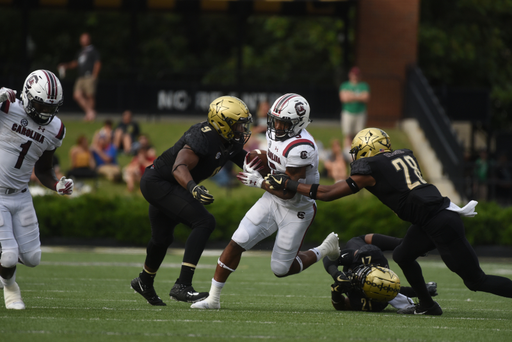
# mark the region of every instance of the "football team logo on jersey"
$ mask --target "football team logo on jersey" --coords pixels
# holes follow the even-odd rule
[[[301,151],[300,156],[301,159],[307,159],[308,155],[306,151]]]
[[[26,127],[28,124],[28,120],[26,119],[22,119],[21,121],[21,125],[24,127]]]
[[[304,219],[305,217],[305,212],[301,212],[303,211],[297,213],[297,217],[300,219]]]

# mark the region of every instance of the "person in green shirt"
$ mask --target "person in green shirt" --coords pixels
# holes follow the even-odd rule
[[[366,127],[367,109],[367,104],[370,98],[370,89],[367,83],[361,81],[361,70],[357,67],[352,67],[348,73],[349,80],[341,84],[339,90],[339,96],[343,107],[341,115],[341,120],[342,132],[344,136],[344,146],[343,153],[346,161],[350,161],[350,156],[349,152],[354,136],[360,131]]]

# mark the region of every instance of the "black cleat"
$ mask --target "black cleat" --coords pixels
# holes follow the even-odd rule
[[[193,303],[203,300],[209,296],[209,292],[201,292],[199,293],[195,291],[192,285],[187,285],[175,283],[169,294],[171,299],[178,301]]]
[[[437,290],[437,283],[435,282],[429,282],[425,284],[427,285],[426,286],[428,291],[431,297],[433,297],[438,295]]]
[[[131,288],[136,292],[143,296],[147,301],[150,304],[156,306],[166,306],[166,305],[160,298],[156,293],[154,288],[153,285],[148,285],[144,284],[140,278],[141,277],[136,277],[138,278],[134,278],[131,282]]]
[[[412,305],[406,308],[398,310],[396,314],[401,314],[422,315],[442,315],[443,312],[441,308],[437,302],[434,302],[434,305],[431,307],[426,309],[422,307],[418,304]]]

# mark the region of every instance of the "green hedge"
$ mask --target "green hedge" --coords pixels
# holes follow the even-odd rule
[[[150,226],[147,212],[148,203],[141,197],[120,197],[108,198],[92,194],[88,194],[74,198],[55,196],[34,197],[34,205],[37,211],[42,238],[102,239],[113,239],[121,243],[137,246],[145,246],[150,236]],[[344,242],[354,236],[374,232],[400,237],[404,235],[409,225],[401,220],[390,210],[373,197],[361,193],[331,202],[317,202],[318,209],[316,218],[306,237],[306,242],[321,242],[329,232],[336,231]],[[494,202],[480,203],[477,207],[478,215],[473,218],[464,218],[467,238],[474,245],[497,245],[512,246],[512,207],[503,208]],[[244,215],[262,194],[240,198],[218,198],[208,209],[216,218],[217,226],[209,241],[228,241]],[[189,234],[189,229],[181,224],[175,231],[176,241],[183,243]]]

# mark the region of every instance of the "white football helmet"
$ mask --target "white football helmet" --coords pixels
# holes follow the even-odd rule
[[[41,125],[48,125],[54,118],[63,102],[63,90],[60,82],[54,73],[46,70],[35,70],[25,80],[21,97],[25,111],[35,122]]]
[[[306,99],[298,94],[288,93],[278,98],[272,106],[267,115],[267,125],[271,138],[275,140],[284,140],[296,136],[304,129],[308,126],[311,121],[310,118],[310,106]],[[282,127],[276,128],[276,121],[280,121],[285,123],[284,128]]]

